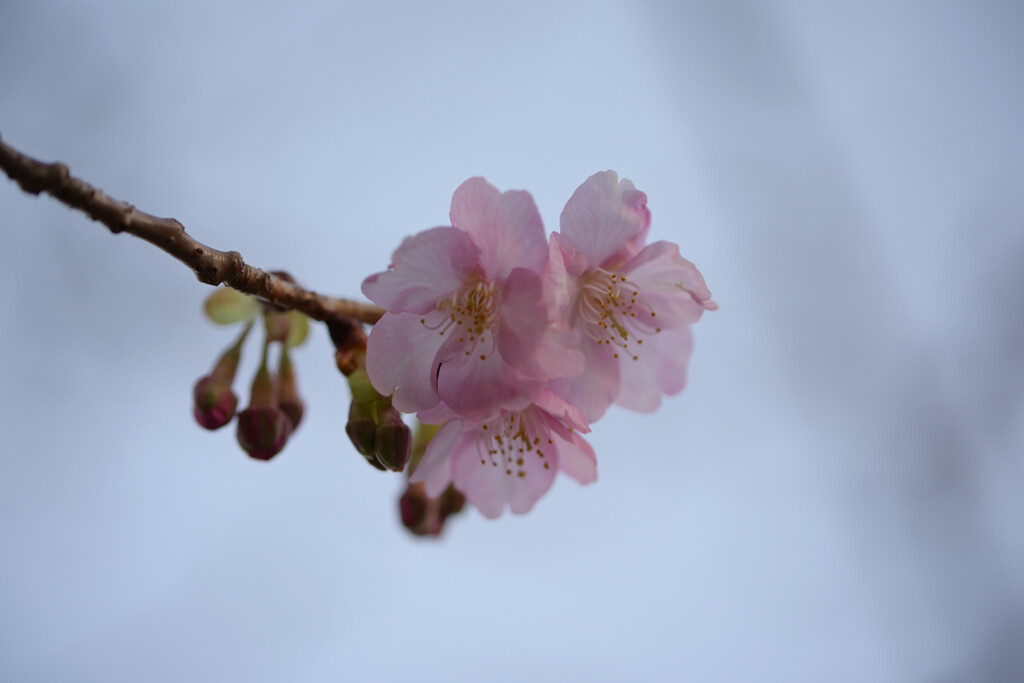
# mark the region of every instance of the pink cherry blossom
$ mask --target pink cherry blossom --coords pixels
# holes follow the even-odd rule
[[[525,514],[550,488],[559,470],[582,484],[592,483],[597,477],[596,458],[593,450],[580,434],[589,430],[579,410],[550,391],[544,391],[537,395],[537,402],[520,411],[510,411],[491,421],[481,424],[454,417],[445,422],[432,439],[410,481],[424,483],[427,496],[437,498],[451,484],[488,518],[497,518],[507,506],[515,514]]]
[[[582,355],[573,346],[559,343],[567,337],[551,316],[552,296],[546,291],[544,273],[550,260],[543,225],[531,195],[521,191],[500,192],[481,178],[472,178],[458,188],[453,197],[450,217],[453,226],[435,228],[407,238],[394,254],[390,269],[365,279],[362,292],[387,311],[368,336],[366,367],[372,383],[384,396],[394,393],[393,405],[404,413],[428,410],[442,402],[462,418],[480,423],[494,419],[504,411],[526,410],[550,378],[582,371]]]
[[[718,309],[697,267],[681,256],[677,245],[663,241],[644,246],[650,220],[645,196],[627,180],[619,181],[616,173],[609,171],[592,175],[571,197],[561,214],[561,233],[551,235],[551,263],[545,279],[554,284],[564,283],[566,294],[560,301],[560,313],[568,317],[570,327],[580,332],[586,370],[578,375],[553,381],[550,388],[578,406],[590,423],[598,419],[613,402],[635,411],[652,412],[660,405],[662,395],[678,394],[685,386],[687,365],[693,346],[691,327],[705,310]]]

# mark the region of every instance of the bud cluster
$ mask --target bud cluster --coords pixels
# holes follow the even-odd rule
[[[239,364],[244,343],[254,326],[257,318],[262,318],[264,335],[260,364],[252,380],[248,406],[237,414],[237,439],[242,449],[254,459],[268,461],[281,451],[302,420],[304,405],[298,391],[296,370],[291,360],[290,349],[303,343],[308,333],[308,321],[302,314],[292,311],[284,311],[231,289],[223,288],[213,292],[204,305],[207,318],[221,325],[243,324],[243,329],[235,343],[220,356],[211,372],[198,380],[193,391],[195,419],[200,426],[212,430],[223,428],[236,417],[238,399],[232,388]],[[268,359],[272,344],[280,348],[276,370],[272,371]]]
[[[348,379],[352,397],[346,428],[346,432],[356,449],[371,465],[380,470],[402,472],[409,460],[412,440],[410,429],[403,421],[400,413],[392,406],[390,398],[381,395],[373,386],[366,373],[365,366],[366,335],[358,321],[346,321],[329,325],[331,338],[336,347],[336,362],[339,369]]]

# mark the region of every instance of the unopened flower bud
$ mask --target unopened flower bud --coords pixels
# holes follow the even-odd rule
[[[359,355],[360,361],[355,370],[348,374],[348,378],[352,399],[346,431],[356,448],[376,468],[402,472],[409,461],[412,441],[411,431],[404,423],[399,412],[392,407],[390,398],[382,396],[373,386],[362,365],[363,349],[358,349],[353,352]]]
[[[411,429],[402,421],[400,413],[388,404],[386,408],[380,412],[375,437],[375,453],[379,461],[389,470],[399,472],[403,471],[409,460],[412,438]]]
[[[216,430],[228,424],[234,416],[237,406],[237,397],[232,390],[229,382],[222,381],[212,376],[205,376],[198,381],[193,389],[194,403],[193,415],[198,424],[207,430]]]
[[[353,400],[350,407],[348,421],[346,425],[346,432],[358,452],[367,458],[370,463],[379,469],[385,468],[376,461],[375,453],[376,425],[369,409],[363,403]]]
[[[287,345],[282,345],[280,362],[278,370],[278,407],[287,414],[291,421],[293,431],[300,425],[304,412],[304,405],[298,393],[296,373],[290,358]]]
[[[356,448],[374,468],[402,472],[409,460],[412,440],[411,432],[402,420],[400,413],[391,406],[389,399],[374,394],[372,400],[368,402],[359,400],[357,393],[353,392],[353,398],[345,431]]]
[[[245,409],[238,415],[237,436],[240,445],[252,458],[265,461],[271,459],[283,449],[292,430],[291,420],[284,412],[276,407],[266,406],[258,406]]]
[[[409,484],[399,501],[399,507],[402,523],[409,531],[418,536],[440,536],[448,517],[459,512],[465,504],[465,498],[450,485],[439,498],[433,499],[426,495],[424,483]]]
[[[442,494],[440,501],[440,513],[443,522],[449,516],[460,513],[463,509],[467,500],[464,495],[450,485]]]
[[[293,429],[292,422],[288,416],[278,405],[275,381],[267,367],[267,347],[265,343],[262,361],[253,381],[249,406],[238,415],[237,438],[240,445],[251,457],[261,460],[268,460],[281,451]]]
[[[218,429],[229,423],[234,416],[237,406],[237,397],[232,390],[232,385],[240,359],[241,348],[251,326],[247,325],[235,343],[221,355],[211,372],[198,380],[193,389],[194,417],[199,425],[210,430]]]
[[[427,496],[424,490],[424,485],[421,483],[409,484],[407,489],[399,499],[399,508],[402,524],[415,535],[438,535],[441,529],[437,515],[431,515],[431,501]]]

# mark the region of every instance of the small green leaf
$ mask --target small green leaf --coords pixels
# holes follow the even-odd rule
[[[254,297],[242,293],[230,288],[224,287],[216,290],[207,298],[204,304],[204,312],[209,319],[216,324],[227,325],[252,320],[261,310],[260,305]]]

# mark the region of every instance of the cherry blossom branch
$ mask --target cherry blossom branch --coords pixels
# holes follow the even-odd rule
[[[288,280],[245,263],[238,251],[219,251],[197,241],[186,232],[182,224],[175,219],[158,217],[139,210],[129,203],[114,199],[86,182],[71,175],[64,163],[44,163],[27,156],[0,140],[0,166],[25,192],[36,195],[44,192],[106,226],[114,234],[125,232],[151,243],[188,266],[201,282],[214,286],[222,284],[289,309],[296,310],[314,319],[326,322],[355,318],[365,323],[374,324],[384,312],[375,305],[325,296],[303,288]]]

